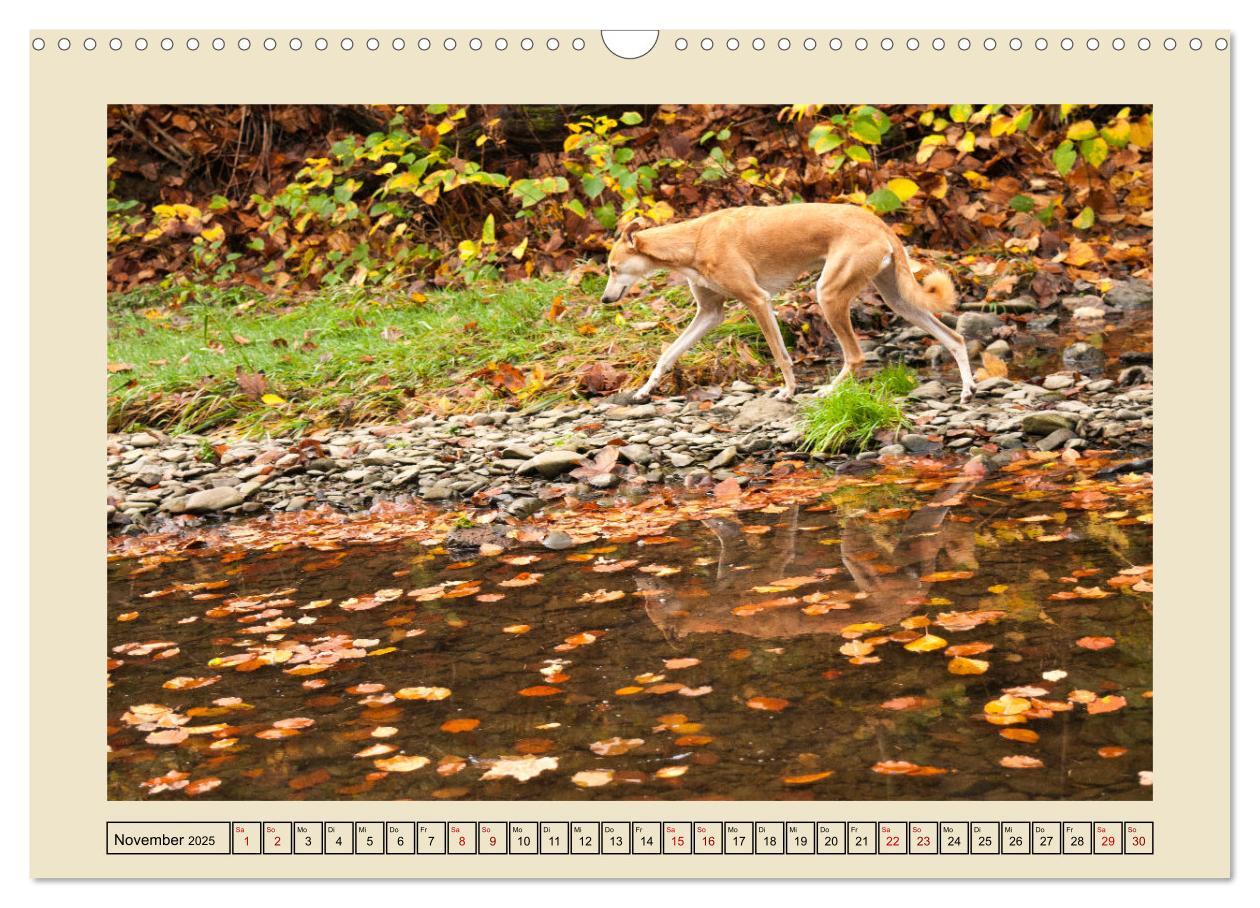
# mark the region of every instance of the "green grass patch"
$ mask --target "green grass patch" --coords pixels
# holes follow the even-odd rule
[[[269,297],[251,290],[197,287],[155,288],[110,297],[108,422],[114,432],[152,427],[171,432],[207,432],[227,428],[248,434],[297,430],[314,425],[341,425],[403,419],[423,413],[516,407],[535,408],[591,391],[582,377],[591,365],[624,373],[627,388],[648,374],[661,350],[687,324],[693,309],[684,291],[648,292],[612,307],[599,304],[600,281],[590,278],[579,287],[553,277],[422,294],[382,294],[359,288],[335,289],[299,299]],[[757,375],[765,353],[741,321],[734,321],[687,357],[683,365],[688,381],[717,381]]]
[[[833,453],[848,449],[858,451],[866,449],[879,430],[898,428],[906,421],[898,399],[918,385],[914,373],[902,364],[893,364],[883,368],[868,380],[860,382],[851,377],[847,378],[826,395],[809,402],[803,407],[804,431],[803,440],[807,449],[815,453]]]

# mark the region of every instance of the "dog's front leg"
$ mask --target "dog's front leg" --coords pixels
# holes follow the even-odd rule
[[[631,397],[637,401],[645,401],[679,359],[706,334],[721,323],[724,317],[722,296],[692,283],[692,292],[697,304],[697,312],[689,326],[675,339],[661,356],[648,379]]]
[[[785,344],[772,306],[768,297],[751,294],[741,299],[752,313],[770,348],[774,359],[783,377],[784,383],[782,387],[774,392],[773,396],[778,399],[789,400],[795,395],[796,383],[792,363]]]

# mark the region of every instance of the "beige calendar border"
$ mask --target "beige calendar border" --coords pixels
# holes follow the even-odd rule
[[[844,877],[1223,876],[1230,873],[1230,312],[1230,53],[1213,47],[1221,32],[1197,32],[1203,49],[1191,52],[1186,32],[664,32],[646,58],[627,62],[606,51],[598,32],[532,32],[533,51],[519,49],[520,32],[378,32],[380,50],[366,50],[367,32],[325,32],[327,51],[312,49],[319,32],[38,32],[45,49],[30,51],[31,85],[31,873],[37,876],[347,876]],[[640,102],[939,101],[967,99],[1030,102],[1151,102],[1158,117],[1156,183],[1158,442],[1155,553],[1159,583],[1155,639],[1156,777],[1153,802],[485,802],[452,804],[437,802],[107,802],[102,732],[107,710],[103,680],[105,569],[102,511],[105,353],[103,169],[106,103],[113,102]],[[103,845],[106,820],[338,820],[370,820],[1155,820],[1155,857],[771,856],[752,860],[720,856],[524,857],[268,856],[106,857]],[[1194,356],[1174,356],[1173,338],[1187,341]],[[939,33],[948,43],[939,53],[928,44]],[[394,35],[407,39],[406,51],[389,48]],[[492,47],[500,33],[511,40],[507,51]],[[434,43],[427,53],[415,49],[422,34]],[[543,42],[554,34],[562,49],[548,52]],[[150,45],[142,54],[132,46],[141,33]],[[473,34],[485,43],[477,53],[466,47]],[[698,48],[706,34],[717,43],[708,53]],[[356,43],[349,53],[337,46],[346,34]],[[460,43],[453,53],[440,45],[450,35]],[[680,34],[691,44],[685,53],[673,48]],[[842,52],[827,49],[832,36],[843,39]],[[776,50],[778,37],[790,38],[792,50]],[[221,35],[228,47],[216,53],[210,42]],[[200,42],[196,53],[183,49],[190,35]],[[247,53],[235,46],[242,35],[253,42]],[[568,49],[575,36],[586,42],[580,53]],[[1084,45],[1094,35],[1103,43],[1095,52]],[[124,44],[116,53],[106,43],[116,35]],[[903,49],[912,33],[921,48]],[[897,49],[879,49],[886,35]],[[159,47],[169,33],[175,49]]]

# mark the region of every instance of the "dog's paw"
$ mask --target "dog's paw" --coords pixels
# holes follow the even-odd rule
[[[786,387],[781,387],[772,393],[771,397],[772,399],[788,401],[793,399],[795,395],[795,389],[790,389]]]
[[[650,390],[645,389],[641,389],[629,395],[631,400],[636,403],[643,403],[650,399]]]

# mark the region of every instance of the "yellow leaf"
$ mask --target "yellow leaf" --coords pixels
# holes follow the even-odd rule
[[[269,393],[263,395],[261,399],[263,403],[269,406],[282,406],[286,404],[286,401],[282,398],[275,394]]]
[[[1069,128],[1067,132],[1067,138],[1074,141],[1078,141],[1090,138],[1098,134],[1095,126],[1091,120],[1084,120],[1073,124]]]
[[[937,636],[929,634],[926,634],[906,644],[904,648],[908,651],[919,653],[924,653],[933,651],[941,648],[945,646],[947,641]]]
[[[904,203],[919,192],[919,187],[914,181],[903,178],[896,178],[888,181],[887,188],[897,196],[900,201]]]

